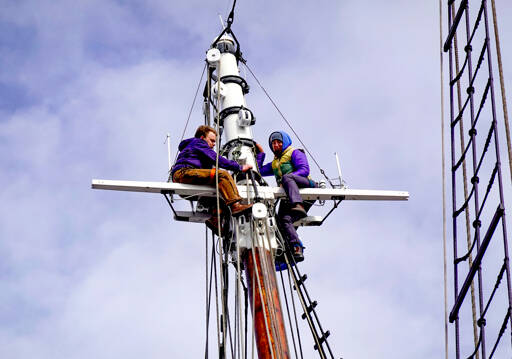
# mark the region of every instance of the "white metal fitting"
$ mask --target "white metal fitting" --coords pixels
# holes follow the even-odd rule
[[[217,49],[216,48],[212,48],[207,51],[207,53],[206,58],[209,64],[212,65],[216,65],[219,61],[221,56],[221,52]]]
[[[226,95],[226,87],[224,83],[220,81],[221,82],[215,82],[212,87],[212,93],[216,98],[218,95],[219,89],[220,91],[220,95],[221,97],[225,97]]]
[[[252,115],[250,111],[246,109],[240,109],[238,113],[238,125],[242,127],[249,126],[251,125],[252,119]]]
[[[262,203],[255,203],[252,207],[252,214],[254,218],[258,219],[262,219],[266,217],[267,215],[267,207]]]
[[[243,166],[243,165],[247,164],[247,155],[244,153],[240,155],[237,160],[238,163]]]

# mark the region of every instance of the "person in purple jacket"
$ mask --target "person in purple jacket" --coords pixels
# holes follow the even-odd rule
[[[173,182],[189,184],[207,185],[211,185],[215,184],[216,176],[216,170],[212,167],[216,164],[217,153],[212,149],[215,146],[217,133],[211,126],[198,126],[194,137],[184,140],[180,143],[178,148],[180,152],[174,165],[171,170],[171,176]],[[244,205],[239,203],[242,199],[239,194],[235,183],[231,175],[226,171],[222,169],[218,171],[219,182],[218,189],[226,205],[230,207],[232,215],[238,215],[250,208],[252,204]],[[253,167],[249,165],[239,165],[236,161],[232,161],[219,155],[218,163],[220,168],[227,169],[236,172],[245,172]]]
[[[303,246],[297,234],[296,229],[293,223],[299,219],[307,216],[307,211],[312,204],[304,204],[299,192],[299,188],[312,188],[316,187],[316,183],[309,177],[309,165],[305,154],[302,150],[293,148],[290,136],[285,131],[275,131],[269,137],[269,146],[274,154],[273,161],[263,165],[265,154],[261,145],[256,144],[257,152],[257,162],[262,176],[267,176],[274,175],[278,184],[283,187],[287,195],[287,200],[282,200],[278,210],[277,219],[279,228],[290,245],[295,261],[298,262],[304,260],[303,251]]]

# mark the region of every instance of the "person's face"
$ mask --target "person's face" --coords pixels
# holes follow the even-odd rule
[[[208,144],[210,148],[213,148],[215,146],[216,142],[216,135],[212,132],[211,131],[207,133],[206,136],[202,136],[201,138],[205,140]]]
[[[274,140],[273,140],[271,144],[272,144],[272,149],[274,153],[281,153],[282,151],[283,143],[280,141],[276,139]]]

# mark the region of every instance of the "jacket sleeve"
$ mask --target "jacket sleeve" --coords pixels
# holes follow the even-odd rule
[[[308,176],[310,171],[308,161],[306,155],[300,150],[297,149],[293,151],[291,158],[291,162],[294,169],[295,170],[291,173],[299,176],[306,177]]]
[[[230,160],[222,156],[219,156],[219,167],[222,168],[237,172],[241,171],[242,167],[235,161]],[[201,152],[207,160],[212,166],[214,165],[216,161],[217,153],[206,144],[206,142],[205,141],[205,145],[201,147]]]
[[[270,162],[265,165],[263,165],[265,157],[266,156],[264,152],[261,152],[257,154],[256,158],[259,170],[260,170],[260,174],[263,176],[269,176],[273,175],[272,163]]]

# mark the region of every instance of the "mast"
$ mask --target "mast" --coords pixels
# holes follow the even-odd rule
[[[289,358],[289,352],[277,283],[273,255],[277,247],[275,219],[270,216],[267,206],[274,204],[274,197],[265,201],[258,196],[257,184],[251,172],[251,182],[247,176],[237,182],[253,186],[252,199],[256,202],[253,207],[252,215],[234,218],[236,249],[237,262],[242,263],[246,273],[247,284],[253,316],[255,339],[259,358]],[[207,53],[207,60],[212,72],[212,76],[216,81],[211,88],[217,111],[214,122],[226,141],[221,151],[227,157],[242,164],[250,164],[257,173],[257,165],[253,151],[254,145],[251,126],[255,124],[255,119],[251,110],[247,108],[244,96],[249,90],[247,83],[240,75],[238,65],[240,53],[235,38],[224,31],[214,42]],[[249,193],[247,201],[251,201]]]
[[[206,54],[208,79],[204,93],[204,107],[205,123],[217,127],[218,138],[216,143],[220,146],[220,137],[225,138],[222,150],[217,147],[218,153],[241,164],[252,165],[253,171],[234,175],[240,195],[244,201],[253,203],[252,212],[227,218],[229,211],[225,210],[220,222],[225,231],[219,231],[219,253],[221,270],[222,312],[217,320],[219,359],[227,356],[227,335],[238,351],[247,357],[247,336],[233,339],[230,327],[226,326],[229,316],[227,295],[228,271],[229,263],[233,263],[237,269],[237,292],[238,308],[242,307],[241,299],[242,271],[245,271],[246,283],[244,287],[246,317],[249,299],[252,310],[254,341],[260,358],[289,358],[290,354],[276,277],[274,257],[277,251],[284,251],[284,240],[279,232],[274,214],[276,201],[287,196],[282,188],[269,186],[262,180],[258,171],[254,150],[255,144],[252,133],[255,117],[246,104],[244,96],[249,92],[249,85],[240,75],[238,64],[245,61],[242,57],[238,41],[231,30],[235,0],[226,26],[210,47]],[[213,198],[217,198],[217,206],[220,206],[216,187],[168,182],[150,182],[92,179],[92,188],[98,189],[162,194],[174,214],[174,220],[196,223],[204,223],[211,218],[214,212]],[[403,201],[408,199],[410,193],[403,191],[393,191],[350,189],[342,185],[337,188],[330,188],[304,188],[299,191],[303,201],[332,201],[333,206],[324,217],[310,216],[297,221],[294,225],[321,225],[343,200],[376,201]],[[283,255],[289,272],[290,294],[293,286],[303,311],[302,318],[307,320],[320,358],[335,358],[327,341],[330,332],[323,330],[315,310],[317,303],[311,299],[304,285],[307,276],[300,273],[295,263],[290,263],[288,255]],[[190,202],[191,211],[175,210],[173,196],[180,196]],[[244,320],[235,314],[235,321],[239,321],[241,329]],[[244,327],[247,335],[247,316]],[[295,339],[291,331],[291,338],[295,346]],[[296,322],[297,335],[299,330]],[[231,349],[234,358],[233,345]]]

